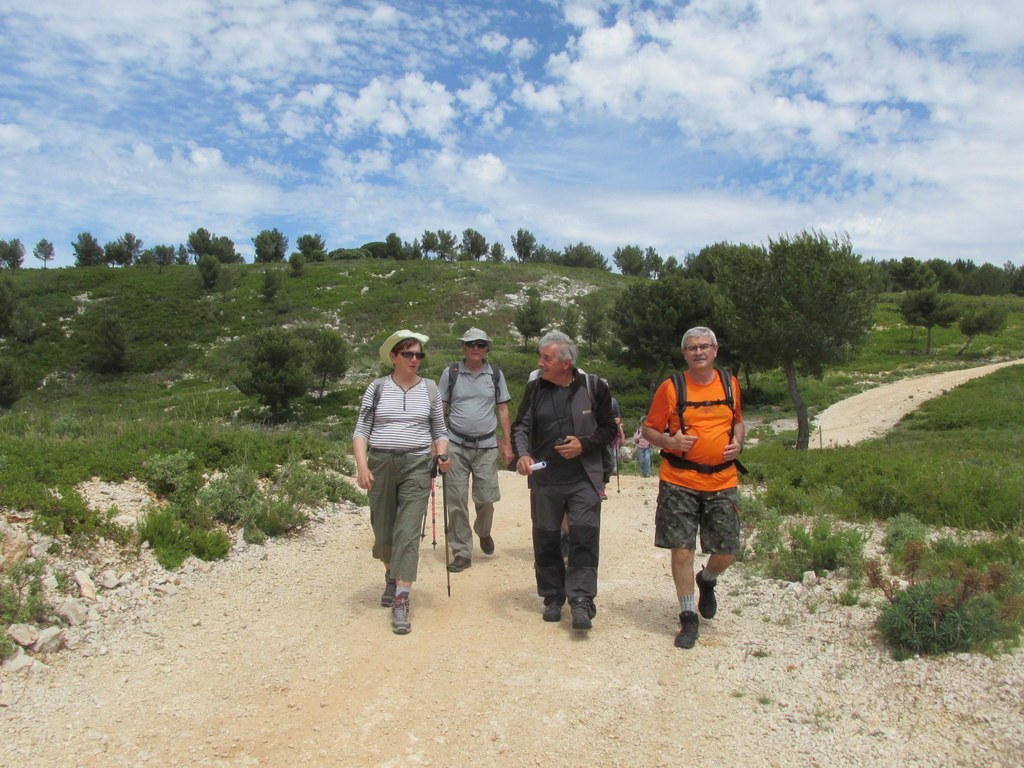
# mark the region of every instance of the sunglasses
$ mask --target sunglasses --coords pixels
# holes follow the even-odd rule
[[[465,346],[472,348],[479,349],[483,349],[488,347],[487,342],[478,340],[476,341],[472,341],[464,342]]]
[[[410,360],[414,358],[420,360],[424,359],[426,357],[426,353],[422,352],[415,352],[407,350],[403,350],[398,353],[402,357]]]

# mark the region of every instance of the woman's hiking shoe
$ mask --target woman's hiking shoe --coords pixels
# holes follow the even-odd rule
[[[596,609],[593,605],[592,601],[584,597],[573,598],[570,604],[571,608],[572,626],[574,630],[588,630],[592,628],[592,618],[596,613]]]
[[[699,619],[697,613],[692,611],[683,611],[679,617],[681,629],[675,639],[674,645],[678,648],[689,649],[693,648],[697,640],[699,633]]]
[[[715,591],[716,580],[703,580],[704,568],[697,575],[695,580],[699,591],[698,609],[701,616],[706,619],[711,619],[716,615],[717,609],[717,601],[715,595]]]
[[[396,589],[396,580],[392,578],[389,569],[385,576],[385,589],[381,596],[381,605],[385,607],[390,607],[395,599]]]
[[[562,607],[564,603],[564,598],[550,597],[544,599],[543,620],[547,622],[559,622],[561,619]]]
[[[408,593],[395,597],[392,606],[392,626],[394,634],[407,634],[411,631],[410,612],[410,603]]]

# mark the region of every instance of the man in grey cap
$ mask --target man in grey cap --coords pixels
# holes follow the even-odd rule
[[[440,377],[438,387],[449,417],[449,454],[451,467],[445,478],[449,520],[449,541],[453,556],[447,570],[459,573],[472,565],[473,530],[479,536],[481,551],[492,555],[495,547],[491,532],[495,502],[500,499],[497,457],[499,450],[505,466],[512,460],[509,403],[511,399],[503,372],[485,359],[492,346],[491,338],[479,328],[468,328],[461,338],[463,360],[447,367]],[[469,483],[471,475],[476,518],[471,529],[469,515]],[[496,432],[500,421],[502,434],[499,442]]]

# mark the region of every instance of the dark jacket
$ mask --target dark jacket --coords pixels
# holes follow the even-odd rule
[[[574,435],[580,440],[583,452],[579,458],[596,491],[602,486],[603,467],[602,458],[605,446],[613,442],[618,433],[612,409],[610,391],[606,383],[593,374],[583,374],[573,368],[574,379],[570,385],[571,409]],[[540,378],[528,382],[512,427],[512,439],[513,451],[516,458],[525,455],[533,456],[533,426],[538,393],[545,387],[558,386]],[[591,378],[590,389],[593,394],[593,404],[587,385],[587,376]]]

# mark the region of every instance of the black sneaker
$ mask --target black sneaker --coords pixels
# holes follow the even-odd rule
[[[711,619],[716,615],[717,609],[717,602],[714,589],[715,591],[716,580],[703,580],[704,568],[697,575],[695,580],[699,591],[698,609],[701,616],[706,619]]]
[[[596,610],[590,600],[584,597],[574,598],[571,602],[571,607],[572,627],[576,630],[588,630],[592,628],[592,617],[596,614]]]
[[[381,596],[381,605],[385,607],[390,607],[394,600],[396,592],[396,580],[392,578],[389,570],[387,570],[385,576],[385,589]]]
[[[410,610],[410,602],[408,594],[395,597],[392,606],[392,626],[394,634],[407,634],[411,631]]]
[[[492,555],[495,550],[495,544],[493,538],[490,536],[480,538],[480,546],[483,553],[487,555]]]
[[[564,598],[550,597],[544,599],[543,620],[547,622],[559,622],[561,619],[562,607],[564,603]]]
[[[689,649],[693,648],[697,640],[699,633],[699,619],[697,613],[692,611],[683,611],[679,617],[681,628],[675,639],[675,647],[685,649]]]

